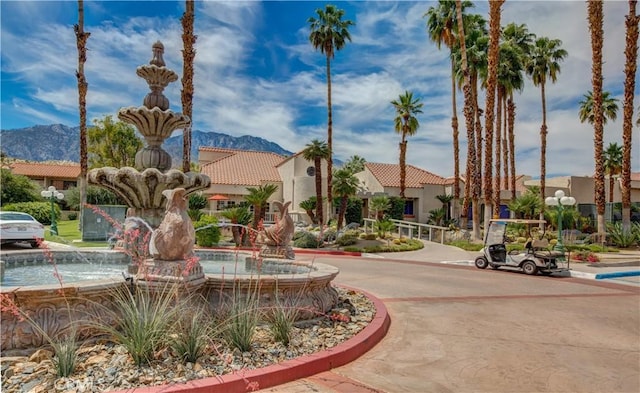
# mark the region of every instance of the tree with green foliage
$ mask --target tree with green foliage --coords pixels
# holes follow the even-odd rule
[[[529,219],[538,219],[542,208],[543,202],[539,193],[539,187],[535,186],[531,186],[521,195],[509,203],[508,208],[514,213],[516,218]]]
[[[42,199],[40,195],[40,186],[29,178],[22,175],[14,175],[9,169],[3,168],[1,170],[0,185],[0,201],[2,205],[21,202],[32,202],[41,201]]]
[[[308,199],[301,202],[300,201],[299,207],[303,209],[306,212],[310,219],[313,224],[317,224],[316,219],[314,211],[315,211],[317,203],[317,199],[314,195]]]
[[[218,226],[218,220],[216,217],[208,215],[202,215],[198,221],[194,222],[194,227],[196,230],[195,234],[196,236],[196,241],[199,246],[206,247],[211,247],[216,244],[218,244],[221,236],[221,232]]]
[[[362,213],[363,203],[362,199],[356,197],[352,197],[348,199],[346,212],[345,213],[345,222],[348,224],[352,223],[356,223],[360,225],[362,224]]]
[[[265,213],[265,208],[270,197],[278,190],[278,186],[274,184],[265,184],[258,187],[247,187],[249,194],[244,197],[247,202],[252,205],[254,209],[253,228],[257,229],[260,223],[264,219]]]
[[[202,210],[208,206],[208,202],[206,197],[200,193],[194,193],[189,196],[188,201],[188,214],[193,221],[198,221],[203,214]]]
[[[335,171],[333,179],[333,188],[334,196],[338,199],[340,203],[337,224],[337,230],[341,230],[347,206],[348,197],[355,195],[359,186],[359,181],[349,169],[340,169]]]
[[[351,173],[355,174],[364,171],[366,162],[366,159],[357,155],[353,155],[344,163],[343,168],[349,170]]]
[[[391,208],[391,203],[388,196],[384,195],[378,195],[371,198],[369,206],[369,210],[374,212],[374,215],[377,220],[382,220],[386,211]]]
[[[114,193],[104,188],[96,186],[88,186],[86,190],[86,199],[88,204],[95,205],[125,205],[127,204]],[[69,208],[76,211],[80,210],[81,204],[80,191],[77,187],[73,187],[65,192],[65,197],[64,201]]]
[[[247,245],[248,243],[248,226],[251,222],[252,218],[252,214],[246,206],[238,206],[236,207],[226,209],[221,212],[221,216],[229,220],[231,224],[241,225],[239,226],[231,226],[231,229],[233,240],[236,246]]]
[[[402,220],[404,219],[404,215],[406,202],[406,199],[397,196],[393,196],[389,198],[390,204],[388,211],[388,215],[391,219]]]
[[[333,121],[332,117],[331,84],[331,59],[333,59],[336,52],[344,48],[347,41],[351,41],[351,37],[348,29],[356,24],[352,20],[342,20],[345,11],[333,5],[326,5],[324,10],[320,9],[316,9],[317,18],[311,16],[307,21],[310,25],[310,32],[309,39],[314,49],[318,50],[326,56],[327,94],[328,122],[327,143],[328,155],[327,157],[328,165],[327,189],[330,206],[332,201],[331,182],[332,184],[332,157],[333,153],[332,148],[332,129]],[[323,221],[323,214],[318,214],[321,224]]]
[[[621,174],[622,170],[623,158],[623,147],[615,143],[610,143],[608,147],[604,151],[604,168],[609,178],[609,202],[613,204],[614,198],[614,177]]]
[[[303,158],[314,163],[315,173],[316,201],[323,201],[322,190],[322,159],[329,159],[331,153],[326,142],[315,139],[308,144],[302,152]],[[324,203],[316,203],[316,211],[315,215],[317,223],[321,225],[324,224],[324,216],[323,207]]]
[[[399,166],[400,164],[400,197],[405,199],[406,167],[406,154],[407,144],[406,137],[415,135],[419,127],[419,122],[416,115],[422,112],[423,103],[420,103],[421,99],[417,97],[413,98],[413,92],[405,91],[405,93],[400,95],[398,100],[390,101],[394,107],[396,112],[396,116],[394,120],[394,130],[401,135],[401,141],[399,145],[400,151]]]
[[[103,119],[94,119],[94,126],[88,130],[88,141],[89,165],[91,168],[108,167],[133,167],[135,164],[135,155],[143,146],[143,142],[136,134],[134,127],[121,121],[114,121],[111,116],[107,116]]]

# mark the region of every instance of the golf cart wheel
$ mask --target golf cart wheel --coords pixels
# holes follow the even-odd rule
[[[484,257],[477,257],[475,261],[475,266],[480,269],[485,269],[487,268],[489,264],[486,258]]]
[[[526,261],[522,264],[522,268],[525,274],[529,275],[533,275],[537,274],[538,268],[534,262],[532,261]]]

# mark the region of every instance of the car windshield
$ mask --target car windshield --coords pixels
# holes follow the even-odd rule
[[[25,214],[17,213],[0,213],[0,220],[9,221],[33,221],[34,219],[30,216]]]

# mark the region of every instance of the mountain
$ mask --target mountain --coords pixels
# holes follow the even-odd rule
[[[9,157],[33,161],[44,161],[53,160],[79,162],[79,127],[71,127],[59,124],[52,125],[39,125],[20,129],[0,130],[1,146],[1,151]],[[267,151],[287,156],[293,154],[275,143],[258,137],[248,136],[235,137],[225,134],[213,132],[206,132],[195,130],[192,134],[192,142],[191,155],[192,161],[197,161],[199,146],[240,149],[245,150]],[[182,159],[183,139],[181,135],[168,138],[162,146],[171,155],[174,166],[180,166]]]

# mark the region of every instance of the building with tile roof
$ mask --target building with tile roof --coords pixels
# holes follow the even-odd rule
[[[22,175],[28,177],[39,184],[44,189],[53,185],[57,189],[62,191],[77,186],[80,177],[81,169],[79,164],[73,163],[29,162],[12,162],[9,167],[10,171],[16,175]]]

